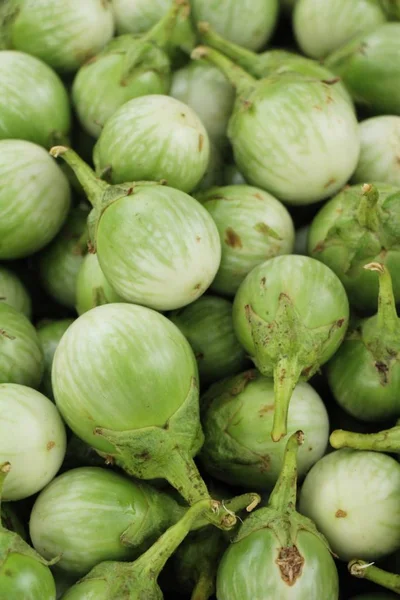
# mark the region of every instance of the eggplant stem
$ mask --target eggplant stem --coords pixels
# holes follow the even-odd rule
[[[141,41],[155,43],[162,48],[166,47],[170,41],[173,32],[176,26],[177,19],[180,13],[184,11],[188,14],[188,0],[174,0],[169,10],[150,30],[141,37]]]
[[[61,157],[72,169],[83,188],[89,201],[93,207],[97,207],[100,205],[104,192],[108,189],[109,185],[97,177],[93,170],[84,162],[74,150],[65,146],[55,146],[50,149],[50,154],[55,158]]]
[[[195,60],[204,59],[213,64],[220,69],[228,80],[236,89],[238,93],[245,94],[253,89],[256,81],[253,77],[221,53],[208,46],[199,46],[194,49],[190,57]]]
[[[275,509],[280,512],[286,512],[289,510],[295,510],[296,506],[297,490],[297,457],[298,449],[304,442],[304,433],[299,430],[290,436],[286,445],[282,468],[276,484],[269,498],[268,507]]]
[[[382,264],[375,261],[364,266],[364,269],[377,272],[379,276],[379,289],[378,302],[377,325],[377,330],[380,332],[390,332],[394,333],[399,326],[399,320],[396,308],[396,302],[393,291],[392,279],[389,270]]]
[[[362,194],[359,206],[357,212],[357,219],[360,225],[361,226],[373,231],[378,231],[380,221],[378,213],[378,207],[379,193],[377,189],[374,185],[366,183],[362,187]]]
[[[381,586],[398,594],[400,594],[400,575],[391,573],[377,567],[372,563],[368,563],[362,560],[353,560],[348,563],[348,569],[351,575],[361,579],[366,579]]]
[[[301,367],[299,367],[296,357],[282,357],[278,362],[274,369],[274,409],[273,426],[271,436],[273,441],[277,442],[287,434],[287,425],[288,411],[291,397],[294,389],[299,379],[301,372]]]
[[[387,452],[400,453],[400,426],[395,427],[372,434],[364,434],[341,430],[337,430],[333,431],[330,437],[330,443],[333,448],[337,449],[346,447],[360,450],[381,451]]]
[[[153,579],[157,579],[159,574],[172,554],[193,528],[200,517],[208,515],[212,518],[214,512],[213,501],[209,499],[207,500],[202,500],[190,507],[177,523],[173,525],[143,554],[132,564],[132,569],[137,572],[141,573],[142,576],[146,574]]]
[[[252,73],[256,67],[258,60],[258,56],[257,54],[238,45],[230,42],[222,37],[206,22],[199,22],[197,26],[201,39],[210,47],[222,53],[241,67],[250,73]]]

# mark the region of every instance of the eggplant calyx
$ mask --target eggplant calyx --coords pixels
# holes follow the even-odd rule
[[[272,434],[272,440],[278,441],[287,434],[287,418],[290,399],[294,388],[299,380],[307,381],[317,372],[320,366],[320,359],[330,341],[331,336],[337,329],[347,327],[347,318],[343,317],[330,324],[312,329],[307,328],[304,324],[290,297],[284,293],[280,293],[278,308],[274,320],[268,323],[261,318],[249,304],[245,307],[247,320],[249,324],[253,341],[255,352],[252,358],[260,372],[265,376],[274,376],[275,408]]]
[[[77,589],[82,584],[90,584],[90,581],[102,579],[106,584],[111,598],[146,598],[146,600],[159,600],[163,597],[157,583],[158,576],[168,560],[189,533],[195,527],[198,520],[206,518],[211,519],[215,513],[214,500],[201,500],[189,508],[180,520],[169,528],[152,546],[133,563],[111,562],[103,562],[92,569],[81,581],[76,584]],[[87,585],[85,589],[90,589]]]

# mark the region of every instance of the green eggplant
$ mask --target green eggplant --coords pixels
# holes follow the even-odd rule
[[[377,314],[368,318],[354,320],[346,335],[344,342],[326,366],[329,385],[334,397],[341,407],[354,417],[362,421],[373,422],[400,417],[400,319],[397,314],[390,272],[383,264],[375,262],[363,266],[366,270],[378,273],[379,281],[378,310]]]
[[[374,272],[364,268],[368,263],[377,262],[388,268],[392,276],[393,290],[396,303],[400,300],[400,254],[398,242],[400,234],[400,191],[394,186],[381,183],[367,183],[362,186],[356,185],[348,187],[327,202],[315,216],[310,226],[308,238],[308,255],[323,263],[336,273],[345,288],[351,305],[362,310],[375,311],[378,302],[379,280]]]
[[[296,485],[297,481],[296,464],[297,448],[304,442],[304,434],[299,431],[292,435],[287,442],[283,467],[277,483],[270,497],[267,507],[254,511],[241,526],[238,533],[222,558],[217,575],[217,600],[289,600],[294,598],[308,600],[338,600],[339,592],[337,570],[327,542],[317,529],[312,521],[296,513]]]
[[[56,589],[54,579],[46,561],[35,551],[16,533],[6,529],[0,522],[0,600],[56,600]],[[10,463],[3,463],[0,467],[0,499],[5,478],[10,470]]]

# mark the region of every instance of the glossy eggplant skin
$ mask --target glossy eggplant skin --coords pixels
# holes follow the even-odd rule
[[[49,568],[33,558],[16,552],[11,552],[0,566],[0,600],[55,600],[56,596],[56,592],[55,583]]]

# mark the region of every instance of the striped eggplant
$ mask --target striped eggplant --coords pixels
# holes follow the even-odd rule
[[[88,253],[83,259],[77,274],[76,285],[76,312],[80,315],[97,306],[110,303],[123,301],[121,297],[116,293],[105,277],[98,262],[97,254],[93,253]]]
[[[64,0],[60,3],[56,0],[3,0],[3,10],[7,16],[0,24],[0,36],[9,47],[37,57],[59,72],[72,72],[77,70],[81,64],[93,57],[111,38],[114,32],[114,19],[110,0],[85,0],[81,3],[74,0]]]
[[[43,148],[30,142],[19,140],[0,140],[0,259],[7,260],[29,256],[49,243],[57,234],[66,218],[70,205],[70,188],[66,178],[59,167]],[[0,108],[0,129],[2,116]],[[0,54],[0,72],[2,67]]]
[[[0,301],[10,305],[18,311],[25,315],[29,320],[31,316],[31,298],[23,283],[15,273],[7,268],[0,266]]]
[[[4,500],[20,500],[38,492],[53,479],[60,467],[64,457],[66,448],[66,436],[65,427],[58,411],[54,404],[47,398],[37,391],[22,385],[14,384],[0,384],[0,461],[11,463],[11,470],[5,482],[2,496]]]
[[[377,117],[373,117],[360,122],[359,126],[359,130],[361,141],[361,146],[360,155],[357,167],[352,179],[353,183],[364,183],[368,181],[375,181],[389,184],[394,186],[400,188],[400,116],[381,115]]]
[[[56,568],[80,576],[86,575],[91,569],[104,560],[133,560],[148,548],[166,529],[180,518],[185,510],[169,496],[141,482],[137,482],[112,471],[97,467],[83,467],[70,470],[55,478],[40,494],[36,500],[30,516],[30,535],[35,548],[46,560],[60,555]]]
[[[281,200],[293,205],[312,204],[330,196],[343,187],[356,168],[360,147],[357,122],[353,107],[336,86],[335,79],[327,81],[310,77],[295,71],[274,72],[260,81],[255,79],[219,52],[208,47],[201,46],[193,51],[192,58],[206,60],[219,67],[236,89],[237,94],[233,113],[229,122],[228,136],[232,144],[236,164],[248,182],[269,192]]]
[[[211,285],[213,291],[220,294],[233,296],[247,274],[257,265],[274,256],[291,253],[294,245],[294,228],[291,216],[283,204],[270,194],[258,188],[245,185],[214,187],[195,196],[208,211],[217,225],[220,237],[222,250],[220,267]]]
[[[242,283],[235,297],[233,311],[234,329],[239,340],[249,354],[259,371],[265,376],[274,378],[274,390],[275,408],[271,435],[275,442],[286,434],[286,425],[289,405],[293,390],[298,381],[307,381],[337,350],[344,338],[348,324],[349,306],[345,291],[339,279],[328,267],[309,257],[293,255],[271,258],[253,269]]]
[[[56,598],[56,589],[54,579],[46,561],[38,554],[16,533],[5,528],[0,521],[0,595],[5,599],[53,600]],[[11,470],[10,462],[0,463],[0,504],[3,493],[3,487]]]
[[[106,278],[116,293],[127,301],[145,305],[158,310],[173,310],[189,304],[201,296],[211,283],[218,269],[221,255],[221,248],[217,227],[208,212],[195,200],[179,190],[152,182],[135,182],[112,186],[97,178],[92,170],[70,149],[56,146],[52,151],[53,156],[62,156],[74,170],[94,208],[89,217],[89,231],[92,247],[96,250],[100,266]]]
[[[330,0],[322,3],[318,0],[298,0],[294,9],[293,18],[294,33],[298,44],[303,53],[315,59],[321,59],[336,50],[355,37],[371,30],[386,22],[386,15],[378,0],[351,0]]]
[[[278,16],[279,0],[191,0],[194,20],[208,22],[221,35],[230,41],[251,50],[258,50],[268,42],[275,28]]]
[[[202,419],[205,441],[201,451],[201,462],[206,472],[224,482],[250,489],[269,490],[275,485],[282,467],[286,441],[273,442],[266,432],[271,431],[274,412],[274,380],[264,377],[254,369],[213,385],[201,399]],[[313,464],[323,456],[327,448],[329,433],[329,422],[326,409],[318,393],[307,383],[301,382],[294,388],[288,412],[288,435],[302,428],[307,434],[305,442],[298,450],[298,477],[302,479]]]
[[[0,302],[0,384],[11,383],[26,385],[36,389],[39,385],[42,377],[44,366],[43,356],[36,330],[27,317],[8,304]]]
[[[48,148],[57,143],[65,143],[70,130],[70,107],[67,92],[62,82],[53,70],[40,60],[23,52],[8,50],[1,50],[0,55],[0,88],[2,92],[0,96],[0,139],[20,139],[27,140]]]
[[[319,530],[325,535],[334,552],[343,560],[349,560],[355,557],[370,561],[374,561],[397,550],[400,545],[400,465],[395,459],[382,453],[348,449],[339,449],[325,456],[312,467],[303,484],[300,495],[299,511],[314,521]]]
[[[112,115],[105,125],[94,149],[93,158],[97,174],[115,184],[123,183],[127,181],[163,181],[169,186],[188,193],[196,187],[205,173],[208,165],[210,150],[209,138],[204,126],[195,112],[185,104],[173,98],[161,94],[138,97],[126,103]]]

